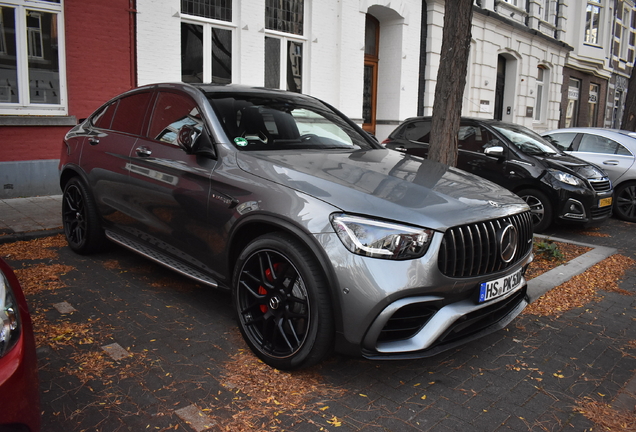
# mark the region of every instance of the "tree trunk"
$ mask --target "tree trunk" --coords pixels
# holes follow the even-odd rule
[[[636,74],[633,68],[629,79],[627,92],[624,109],[623,116],[620,128],[624,130],[632,131],[636,131]]]
[[[446,0],[445,5],[443,37],[442,41],[440,66],[438,71],[432,117],[429,159],[434,160],[452,166],[456,166],[457,158],[457,140],[459,128],[463,94],[466,81],[467,65],[470,48],[473,6],[473,0]]]

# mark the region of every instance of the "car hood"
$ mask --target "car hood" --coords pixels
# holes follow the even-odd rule
[[[453,226],[499,217],[526,210],[526,204],[514,194],[495,184],[460,170],[427,160],[386,149],[354,151],[325,150],[289,152],[239,152],[237,158],[238,166],[246,172],[312,196],[347,212],[394,220],[441,230]]]
[[[599,168],[592,164],[579,158],[569,154],[563,153],[549,156],[537,156],[538,159],[544,162],[547,167],[568,172],[574,172],[587,179],[600,179],[606,176],[604,174]]]

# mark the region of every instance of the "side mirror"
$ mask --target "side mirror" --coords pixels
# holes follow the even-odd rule
[[[178,130],[177,139],[177,144],[189,154],[193,153],[192,152],[194,143],[201,134],[200,130],[195,129],[192,125],[184,125]]]
[[[485,154],[489,156],[498,157],[503,157],[504,155],[504,148],[501,146],[491,146],[493,147],[486,148],[484,151]]]

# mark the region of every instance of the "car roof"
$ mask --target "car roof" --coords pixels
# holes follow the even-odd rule
[[[166,89],[181,90],[191,94],[196,93],[202,94],[206,97],[215,95],[230,94],[261,97],[274,99],[283,98],[289,101],[295,101],[309,103],[324,105],[326,103],[314,97],[305,94],[282,90],[238,84],[194,83],[168,82],[163,82],[144,85],[132,89],[113,98],[116,99],[124,95],[156,89]]]
[[[500,125],[505,126],[503,125],[518,126],[524,126],[514,123],[501,121],[501,120],[490,119],[477,117],[461,116],[459,121],[471,121],[495,126]],[[411,121],[422,120],[428,120],[432,119],[432,116],[418,116],[416,117],[412,117],[405,119],[404,123]]]
[[[601,135],[609,135],[616,134],[630,137],[636,139],[636,132],[629,131],[625,130],[605,128],[595,127],[575,127],[573,128],[565,128],[557,129],[540,133],[543,135],[554,133],[589,133]]]
[[[173,88],[190,89],[195,88],[206,96],[229,94],[236,94],[256,96],[275,99],[281,97],[289,100],[310,101],[316,102],[318,100],[311,96],[284,90],[230,83],[228,84],[206,83],[159,83],[153,85],[159,88]]]

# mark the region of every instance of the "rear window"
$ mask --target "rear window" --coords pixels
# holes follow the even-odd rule
[[[271,97],[260,95],[219,93],[221,94],[209,94],[208,98],[230,141],[241,150],[323,149],[366,149],[373,148],[372,144],[354,127],[338,114],[318,102],[304,101],[299,98]]]
[[[405,126],[404,134],[406,139],[411,141],[423,143],[430,143],[431,120],[425,120],[423,121],[416,121],[409,123]]]
[[[92,121],[93,125],[99,128],[106,129],[110,129],[111,127],[112,120],[114,116],[115,111],[117,107],[118,101],[115,101],[105,107],[98,113],[93,117]]]
[[[111,129],[118,131],[136,135],[140,135],[141,133],[151,94],[150,92],[144,92],[131,95],[120,99],[112,122]]]

